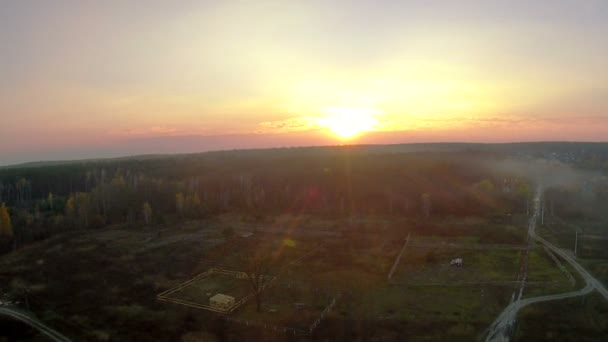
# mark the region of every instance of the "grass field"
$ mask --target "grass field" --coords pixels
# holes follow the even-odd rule
[[[358,221],[359,226],[352,230],[339,226],[346,220],[316,219],[308,217],[303,224],[311,224],[316,234],[306,235],[306,225],[298,227],[298,236],[292,235],[289,226],[273,233],[259,231],[249,238],[240,237],[236,228],[235,236],[226,240],[222,234],[224,223],[220,220],[204,220],[160,227],[118,227],[95,231],[66,233],[2,258],[0,286],[18,294],[18,281],[29,286],[31,308],[44,322],[61,331],[70,331],[74,340],[151,340],[150,333],[158,340],[174,340],[185,334],[222,326],[211,312],[157,300],[157,295],[177,286],[212,267],[242,271],[242,259],[260,248],[278,253],[277,282],[262,294],[262,313],[255,312],[255,301],[250,300],[233,312],[230,317],[263,325],[307,329],[340,291],[340,298],[319,328],[319,336],[337,336],[344,341],[364,333],[364,339],[384,339],[415,340],[416,336],[444,339],[451,337],[472,341],[482,332],[509,302],[520,266],[523,243],[519,236],[526,230],[504,225],[505,232],[476,236],[488,222],[484,219],[442,220],[433,228],[418,227],[407,220],[370,219]],[[214,274],[176,292],[180,299],[206,305],[210,296],[220,292],[239,299],[251,292],[247,280]],[[545,283],[559,279],[569,286],[565,278],[541,248],[534,248],[530,256],[530,281]],[[409,232],[416,235],[419,244],[429,244],[435,247],[408,246],[394,277],[398,284],[388,284],[387,275]],[[539,285],[526,288],[525,295],[563,290]],[[460,257],[464,259],[464,268],[449,268],[449,260]],[[437,235],[443,225],[453,227],[446,235]],[[254,328],[235,323],[230,331]],[[328,230],[335,230],[339,235],[318,235]],[[244,221],[238,229],[252,231]],[[484,229],[497,231],[502,226],[496,225]],[[604,265],[598,261],[595,270],[600,271]],[[352,336],[352,329],[363,329]]]
[[[579,234],[578,241],[577,261],[590,271],[596,278],[600,280],[606,285],[608,285],[608,236],[605,232],[606,222],[598,222],[576,221],[570,222],[557,218],[551,218],[546,226],[541,227],[541,234],[557,245],[568,250],[574,251],[575,239],[575,230],[585,231]]]
[[[323,311],[337,295],[322,288],[317,287],[315,284],[298,281],[275,282],[263,292],[263,307],[261,313],[256,312],[256,307],[254,301],[250,301],[245,304],[234,313],[233,317],[243,321],[249,321],[255,324],[262,325],[285,327],[302,331],[307,331],[313,322],[318,319]]]
[[[464,287],[418,286],[406,287],[395,285],[387,285],[370,290],[353,291],[341,298],[332,314],[336,321],[348,322],[353,326],[343,326],[342,329],[369,330],[369,340],[415,340],[423,335],[425,340],[475,340],[480,332],[484,330],[508,303],[510,292],[505,287],[485,286],[472,289]]]
[[[594,275],[598,280],[602,281],[605,286],[608,286],[608,259],[580,259],[579,257],[578,262],[580,263]]]
[[[521,250],[495,249],[480,250],[446,246],[444,247],[416,248],[408,248],[403,255],[400,263],[391,281],[398,284],[415,285],[451,285],[515,281],[519,270]],[[450,260],[461,257],[465,264],[461,267],[450,266]]]
[[[526,307],[520,314],[516,339],[522,341],[608,341],[608,304],[598,293],[592,293],[587,296],[536,304]]]

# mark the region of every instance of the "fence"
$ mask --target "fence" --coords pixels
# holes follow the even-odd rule
[[[273,331],[278,332],[290,333],[294,335],[310,336],[316,329],[325,317],[334,307],[340,295],[336,295],[331,301],[325,308],[316,320],[310,325],[308,329],[301,329],[289,327],[272,325],[273,324],[264,324],[259,322],[239,319],[231,317],[223,317],[228,321],[247,326],[255,327]]]
[[[332,310],[336,303],[337,299],[339,295],[335,297],[334,297],[328,306],[324,309],[319,318],[312,323],[308,330],[309,330],[309,334],[311,334],[311,336],[313,332],[318,326],[324,318],[326,314],[330,312]]]
[[[409,243],[410,239],[410,233],[408,233],[408,235],[400,252],[396,258],[387,277],[387,280],[390,281],[399,263],[401,258]]]
[[[238,279],[246,279],[248,275],[244,272],[233,271],[216,268],[212,268],[207,271],[200,274],[174,288],[167,290],[156,296],[159,300],[173,303],[210,311],[222,314],[230,314],[237,308],[253,297],[255,294],[251,293],[237,301],[232,305],[225,309],[203,304],[182,300],[170,296],[197,281],[213,274],[219,274],[233,276]],[[276,279],[276,277],[264,275],[262,277],[268,281],[265,283],[260,291],[264,290],[268,285]]]

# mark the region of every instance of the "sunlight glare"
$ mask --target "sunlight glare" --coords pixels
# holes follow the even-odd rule
[[[316,123],[321,127],[329,129],[339,137],[343,139],[349,139],[363,132],[373,130],[378,124],[378,119],[375,117],[381,113],[379,110],[369,108],[347,107],[325,107],[321,112],[324,116],[316,120]]]

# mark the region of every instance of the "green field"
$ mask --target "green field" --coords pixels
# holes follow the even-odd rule
[[[535,304],[527,307],[520,313],[519,326],[516,338],[521,341],[603,341],[608,340],[608,304],[598,293],[592,293],[586,296]]]
[[[463,285],[481,283],[504,282],[515,281],[519,270],[521,251],[506,249],[490,249],[484,250],[442,246],[426,248],[408,248],[403,255],[397,270],[393,277],[392,282],[407,285]],[[462,267],[450,266],[450,260],[461,257],[465,263]]]

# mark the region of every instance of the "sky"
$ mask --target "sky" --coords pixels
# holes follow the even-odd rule
[[[448,141],[491,142],[564,140],[571,141],[605,141],[608,131],[608,0],[406,1],[111,1],[68,1],[0,0],[0,165],[29,161],[107,157],[154,153],[170,153],[254,147]]]

